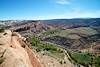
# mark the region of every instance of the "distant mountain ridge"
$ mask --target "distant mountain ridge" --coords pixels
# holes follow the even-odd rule
[[[6,21],[8,20],[4,21],[0,21],[0,26],[3,27],[1,26],[5,27],[4,26],[8,29],[13,29],[14,31],[21,32],[27,32],[38,33],[49,30],[56,28],[63,29],[70,29],[84,27],[90,27],[97,30],[98,32],[100,28],[100,18],[75,18],[73,19],[58,19],[44,20],[10,20]]]
[[[82,24],[83,26],[83,24],[87,26],[90,26],[92,24],[93,26],[94,22],[96,26],[97,25],[99,24],[100,27],[100,18],[77,18],[73,19],[58,19],[46,20],[44,20],[40,21],[48,24],[59,24],[57,25],[62,24],[69,24],[67,25],[74,24],[75,25],[76,23],[76,25],[80,24],[81,25]]]
[[[34,22],[38,22],[39,21],[45,24],[58,24],[56,25],[64,24],[71,25],[71,24],[76,25],[80,24],[78,25],[85,25],[89,26],[92,25],[96,26],[100,26],[100,18],[75,18],[71,19],[57,19],[43,20],[0,20],[0,24],[5,24],[3,23],[8,24],[12,23],[10,24],[15,23],[21,24],[29,22],[27,23],[31,22],[29,23]]]

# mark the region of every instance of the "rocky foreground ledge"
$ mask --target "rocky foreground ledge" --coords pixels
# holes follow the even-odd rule
[[[10,30],[5,30],[4,32],[0,32],[0,67],[42,67],[42,66],[39,60],[29,47],[27,47],[27,45],[25,41],[26,41],[25,38],[21,37],[21,35],[15,32],[11,32]]]

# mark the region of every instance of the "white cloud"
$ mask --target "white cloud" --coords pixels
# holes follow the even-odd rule
[[[67,5],[71,3],[70,0],[57,0],[56,3],[59,4],[63,5],[67,4]]]

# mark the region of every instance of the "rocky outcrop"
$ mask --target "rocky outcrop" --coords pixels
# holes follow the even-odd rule
[[[22,37],[21,38],[21,34],[20,36],[19,34],[15,32],[11,32],[10,30],[5,30],[5,32],[1,33],[0,34],[0,58],[4,58],[4,59],[0,65],[0,67],[41,67],[41,65],[38,58],[36,56],[31,50],[29,47],[28,48],[25,42],[26,39]]]
[[[48,25],[42,23],[38,21],[36,22],[30,22],[32,23],[29,22],[25,23],[25,22],[20,24],[12,25],[9,29],[13,31],[18,32],[23,36],[28,36],[26,35],[33,34],[31,35],[35,34],[39,34],[40,32],[47,31],[49,29],[50,29],[52,28]]]
[[[69,48],[69,49],[75,50],[75,51],[78,51],[89,48],[91,47],[91,45],[94,45],[93,47],[94,47],[99,44],[97,44],[99,42],[100,43],[99,41],[100,41],[99,39],[100,39],[100,34],[95,34],[95,35],[87,36],[85,37],[85,36],[80,36],[81,35],[75,34],[72,36],[72,34],[70,36],[67,36],[67,37],[62,37],[62,36],[52,36],[52,37],[48,37],[43,39],[43,41],[50,42],[50,43],[53,43],[62,46],[63,48]],[[93,49],[96,49],[97,52],[99,52],[99,47],[97,48],[97,47]],[[95,45],[93,43],[95,43]],[[77,35],[77,36],[76,36]],[[98,50],[98,51],[97,50]]]

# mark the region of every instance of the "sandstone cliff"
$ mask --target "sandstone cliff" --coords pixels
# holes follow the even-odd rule
[[[2,58],[4,59],[0,61],[1,63],[0,62],[0,67],[41,67],[41,65],[38,58],[36,56],[31,50],[31,49],[27,47],[25,40],[26,39],[20,36],[22,35],[19,35],[19,34],[15,32],[11,32],[10,30],[5,30],[4,32],[0,33],[0,58]]]

